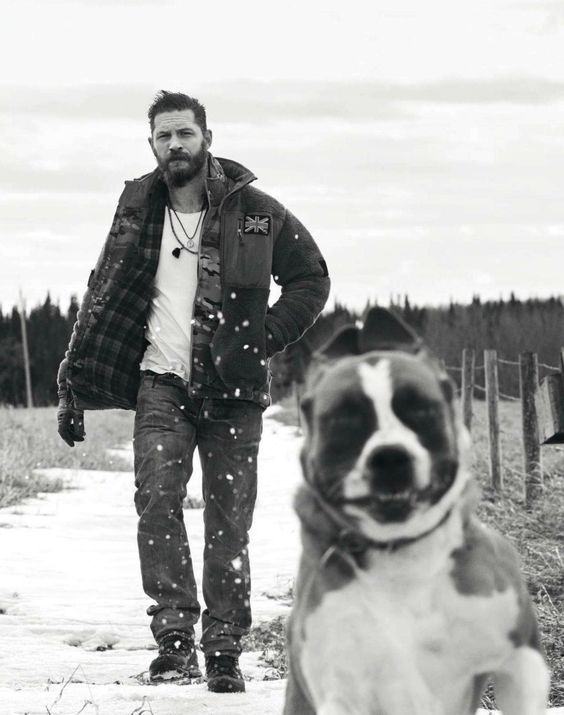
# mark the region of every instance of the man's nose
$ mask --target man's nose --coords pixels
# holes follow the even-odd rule
[[[180,142],[178,137],[174,136],[172,136],[169,142],[169,146],[168,148],[170,152],[172,152],[180,150],[183,148],[181,142]]]

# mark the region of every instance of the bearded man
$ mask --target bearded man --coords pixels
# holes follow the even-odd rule
[[[202,467],[205,536],[201,646],[209,689],[218,693],[246,690],[239,664],[242,636],[248,633],[251,623],[248,541],[257,489],[257,458],[264,408],[270,404],[268,359],[299,338],[318,316],[328,297],[329,279],[325,262],[309,232],[282,204],[250,184],[257,178],[235,161],[216,158],[209,152],[212,140],[202,103],[184,94],[160,91],[149,108],[150,144],[158,169],[126,184],[100,258],[92,271],[64,360],[59,369],[59,434],[71,446],[84,438],[84,409],[124,408],[136,410],[134,432],[135,505],[139,516],[138,542],[143,588],[154,602],[148,609],[159,653],[148,668],[151,681],[201,677],[193,632],[201,613],[183,515],[183,504],[197,446]],[[270,276],[282,287],[280,298],[269,307]]]

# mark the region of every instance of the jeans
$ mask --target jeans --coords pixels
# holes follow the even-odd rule
[[[160,375],[144,372],[139,390],[134,432],[135,482],[135,505],[139,516],[138,541],[143,587],[146,594],[156,602],[146,611],[152,616],[151,629],[157,642],[169,632],[182,632],[193,638],[200,611],[189,545],[184,522],[183,507],[187,484],[192,472],[192,458],[197,445],[202,468],[205,542],[203,576],[203,596],[206,607],[202,614],[202,649],[206,655],[218,652],[237,656],[241,651],[240,640],[249,630],[251,623],[250,592],[251,587],[248,544],[257,490],[257,456],[262,427],[262,408],[254,402],[239,399],[189,398],[187,383],[173,374]]]

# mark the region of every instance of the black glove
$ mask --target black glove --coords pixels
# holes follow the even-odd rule
[[[58,433],[69,446],[73,447],[75,442],[79,442],[84,441],[85,434],[84,429],[84,414],[83,410],[76,408],[71,393],[59,393],[59,404],[57,413],[58,427]]]

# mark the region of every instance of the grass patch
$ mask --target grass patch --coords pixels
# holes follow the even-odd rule
[[[525,510],[525,476],[523,464],[520,404],[503,402],[500,406],[503,473],[504,486],[501,495],[494,492],[489,478],[487,428],[485,409],[481,403],[476,406],[473,426],[474,470],[482,489],[482,498],[478,508],[478,515],[483,522],[496,529],[512,542],[521,557],[522,570],[537,611],[543,645],[552,674],[549,704],[554,707],[564,705],[564,663],[561,656],[564,651],[564,633],[561,626],[564,609],[564,565],[561,551],[564,545],[564,527],[561,522],[564,504],[564,453],[560,447],[546,446],[541,449],[544,474],[544,492],[530,512]],[[484,704],[493,707],[496,699],[489,688]]]
[[[252,627],[250,633],[242,639],[242,643],[245,650],[250,651],[260,651],[259,659],[269,667],[274,669],[278,677],[283,678],[287,677],[288,667],[285,645],[286,637],[286,624],[287,618],[284,616],[278,616],[268,622],[264,622]]]
[[[42,492],[58,491],[64,487],[61,479],[50,479],[33,471],[38,468],[62,467],[69,468],[109,470],[130,470],[130,464],[106,453],[107,448],[117,447],[132,440],[133,412],[113,410],[87,412],[85,421],[86,433],[85,441],[70,449],[57,434],[56,407],[30,409],[0,408],[0,507],[5,507]]]
[[[492,489],[489,473],[489,455],[487,421],[484,403],[475,402],[472,430],[473,450],[473,472],[482,490],[482,496],[478,509],[479,518],[510,540],[520,554],[523,572],[536,608],[547,660],[552,672],[551,689],[549,702],[552,707],[564,706],[564,631],[561,624],[564,619],[564,525],[562,521],[564,510],[564,447],[546,446],[542,448],[542,457],[545,486],[544,493],[528,513],[525,508],[525,479],[523,463],[520,404],[516,402],[500,402],[501,437],[504,487],[500,495]],[[295,397],[289,397],[279,403],[284,409],[272,417],[284,424],[297,426],[297,411]],[[279,630],[278,624],[273,624],[273,643],[263,639],[269,654],[275,646],[283,650],[283,641],[275,637]],[[495,709],[495,698],[490,686],[483,701],[483,707]],[[274,661],[281,662],[282,651],[270,656]]]

